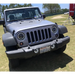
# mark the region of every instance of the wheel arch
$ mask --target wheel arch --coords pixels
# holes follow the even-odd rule
[[[67,28],[64,26],[58,25],[59,33],[59,34],[63,34],[68,32]]]
[[[4,45],[6,47],[17,45],[17,43],[15,39],[11,33],[8,32],[2,35],[3,46]]]

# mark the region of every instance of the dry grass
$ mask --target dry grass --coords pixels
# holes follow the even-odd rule
[[[8,60],[5,53],[5,49],[2,42],[2,35],[4,32],[3,33],[3,28],[4,27],[0,26],[0,71],[8,71],[9,69],[8,64]]]
[[[58,19],[65,18],[63,16],[59,15],[60,16],[56,16],[51,19]]]
[[[57,55],[53,53],[52,52],[43,54],[29,59],[23,60],[22,59],[22,63],[18,68],[12,69],[9,65],[8,59],[5,53],[5,49],[2,43],[2,40],[3,28],[4,27],[0,26],[0,71],[75,71],[75,41],[74,43],[75,39],[75,25],[64,25],[67,27],[68,31],[69,32],[65,34],[66,37],[66,35],[70,36],[71,39],[69,44],[68,44],[66,49],[63,54],[59,55]],[[67,19],[68,15],[64,15],[63,14],[59,15],[46,17],[46,20],[53,21],[51,22],[56,22],[60,25],[62,25],[65,20]],[[61,18],[57,19],[53,19],[51,18],[55,17],[58,16],[62,16],[63,18],[59,19]]]
[[[63,35],[68,36],[66,35],[70,36],[70,43],[68,44],[66,49],[64,53],[65,53],[73,59],[72,61],[67,64],[66,65],[64,68],[59,68],[55,70],[58,71],[75,71],[75,66],[74,68],[75,64],[74,65],[75,61],[75,41],[74,43],[75,37],[75,32],[74,34],[75,30],[75,25],[71,25],[68,23],[69,24],[65,25],[67,27],[68,31],[69,32]],[[60,25],[62,25],[64,22],[68,17],[68,15],[63,15],[63,14],[61,15],[65,18],[59,19],[57,19],[56,22]],[[55,20],[53,20],[50,18],[49,20],[53,22],[55,22]],[[49,17],[45,18],[48,20]],[[55,16],[50,16],[53,17]],[[62,61],[63,61],[63,60],[62,59]],[[67,59],[67,61],[68,61],[68,60]]]

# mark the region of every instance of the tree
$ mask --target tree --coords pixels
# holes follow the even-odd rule
[[[43,1],[43,8],[47,8],[48,4],[48,1]]]
[[[10,1],[10,8],[14,8],[15,4],[15,1]]]
[[[15,8],[19,3],[19,1],[10,1],[9,9],[10,8]]]
[[[0,3],[0,15],[2,11],[2,5]]]
[[[2,14],[6,8],[3,4],[2,9]]]
[[[2,8],[1,1],[0,2],[0,14],[2,12]]]
[[[53,4],[49,4],[51,5],[47,4],[49,5],[50,9],[49,10],[51,13],[51,15],[54,11],[54,6],[56,5]],[[56,7],[55,6],[55,8],[56,8]]]
[[[26,8],[27,4],[27,1],[24,1],[24,5]]]
[[[23,5],[17,4],[15,4],[15,8],[22,7],[23,7]]]
[[[53,6],[54,10],[55,13],[60,12],[61,9],[59,4],[54,4],[54,8]]]
[[[69,9],[65,8],[66,9],[62,9],[60,10],[64,13],[65,12],[69,12]]]
[[[55,1],[43,1],[43,7],[45,10],[45,12],[48,11],[48,13],[52,13],[53,3]]]
[[[20,1],[14,1],[14,5],[17,6],[18,6],[19,2]]]
[[[43,8],[45,9],[45,13],[51,13],[49,14],[58,13],[60,10],[60,5],[58,4],[43,4]]]
[[[0,21],[1,19],[1,13],[0,15]]]
[[[1,21],[1,17],[2,7],[0,3],[0,5],[0,19]]]
[[[4,7],[7,9],[10,7],[7,5]]]
[[[28,1],[28,5],[31,6],[32,6],[31,3],[31,1]]]
[[[31,4],[31,1],[28,1],[28,5],[26,0],[25,2],[24,0],[24,5],[25,7],[29,6],[33,6]]]

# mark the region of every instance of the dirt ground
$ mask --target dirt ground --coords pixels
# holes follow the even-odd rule
[[[53,17],[52,19],[57,19],[64,18],[64,16],[63,18],[60,14],[60,16]]]

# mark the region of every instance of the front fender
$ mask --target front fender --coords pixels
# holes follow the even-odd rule
[[[68,32],[67,28],[64,26],[58,25],[59,33],[59,34],[63,34]]]
[[[5,47],[12,46],[18,45],[17,44],[12,34],[8,32],[2,35],[2,40]]]

